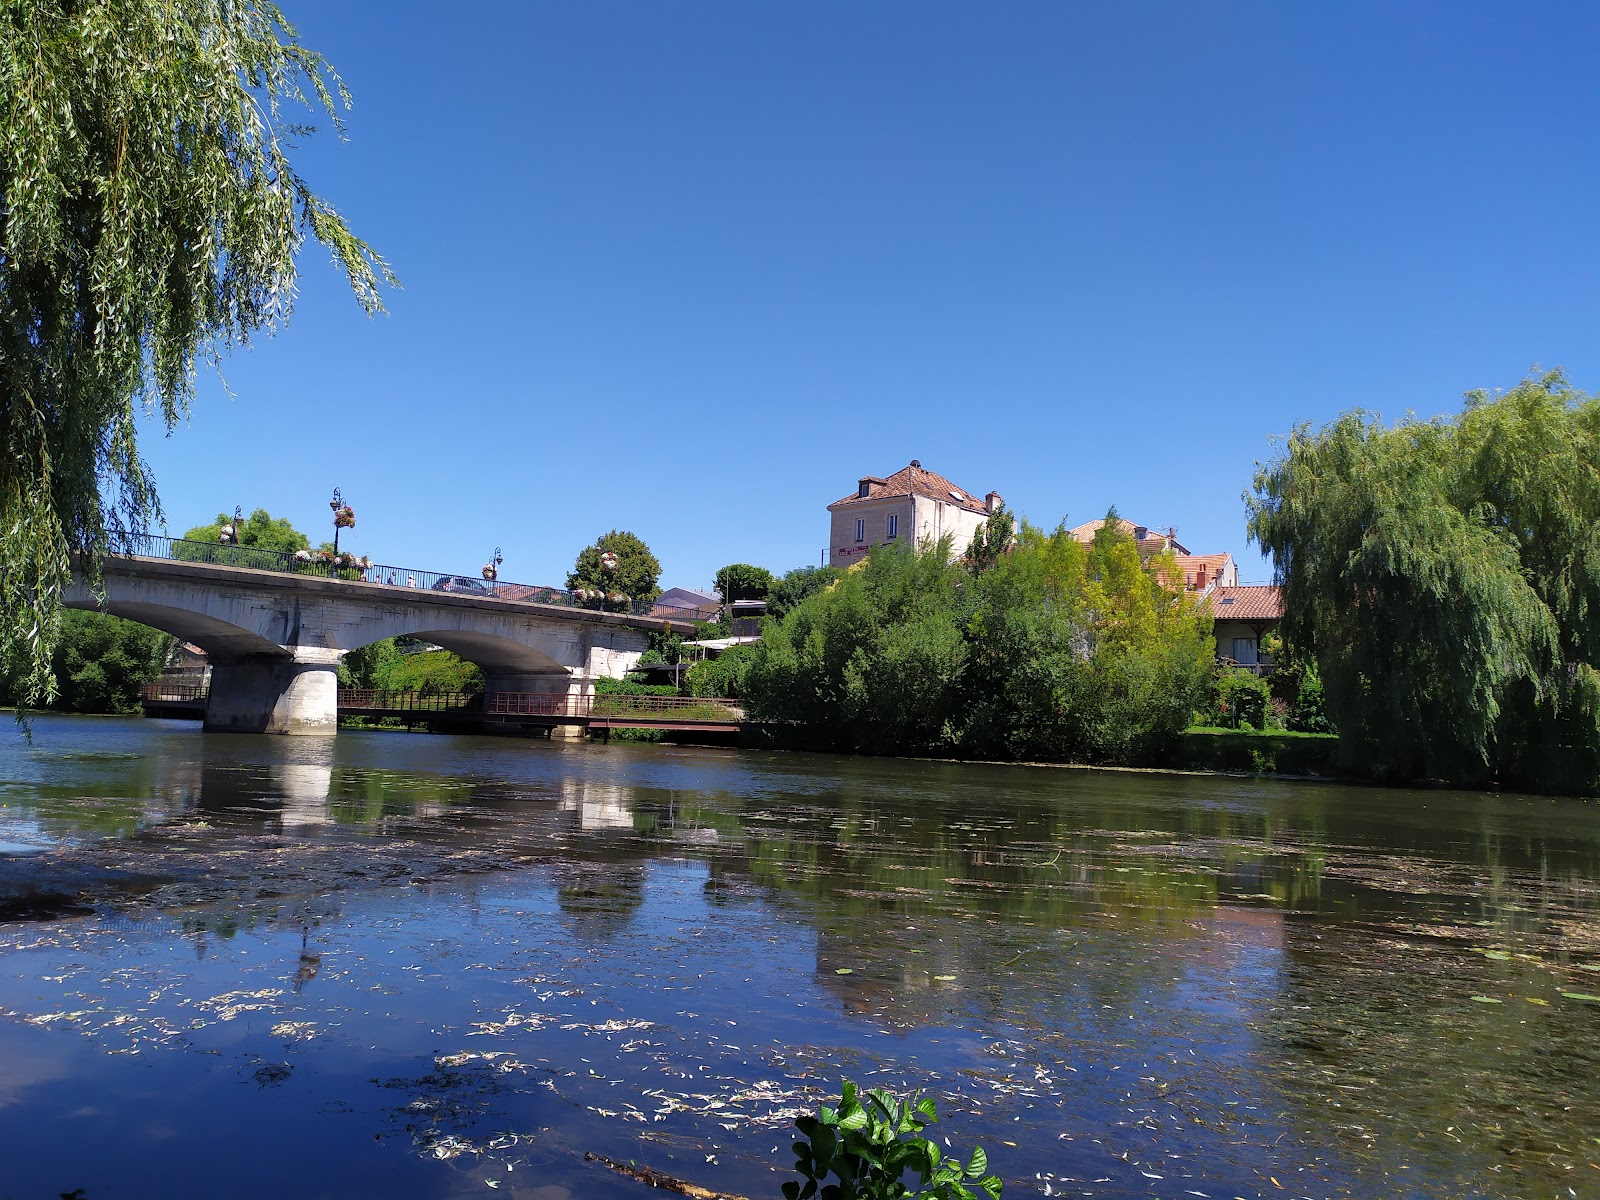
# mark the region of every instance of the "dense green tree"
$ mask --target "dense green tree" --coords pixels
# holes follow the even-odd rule
[[[51,658],[62,629],[61,598],[76,556],[92,579],[112,529],[142,527],[160,514],[154,484],[135,442],[139,409],[154,408],[170,430],[188,409],[197,358],[213,364],[226,349],[285,322],[295,292],[295,256],[308,233],[328,247],[366,309],[375,311],[389,269],[293,171],[284,138],[309,132],[284,114],[285,103],[337,114],[348,99],[325,61],[302,46],[278,8],[265,0],[8,0],[0,20],[0,573],[0,653],[21,665],[21,686],[35,703],[51,695]]]
[[[956,689],[968,650],[962,634],[964,593],[955,586],[959,569],[951,565],[948,538],[920,553],[903,541],[875,548],[863,565],[844,574],[831,589],[816,592],[778,623],[769,622],[744,683],[755,716],[802,725],[811,739],[833,748],[874,753],[931,753],[951,750],[957,739]]]
[[[792,569],[773,583],[768,595],[768,617],[780,618],[796,607],[809,596],[827,587],[844,574],[843,569],[832,567],[807,567]]]
[[[1014,515],[1003,506],[990,514],[976,532],[966,552],[968,564],[975,571],[980,573],[996,563],[1000,557],[1014,543],[1017,525]]]
[[[341,659],[338,669],[340,686],[395,691],[414,691],[426,694],[482,691],[483,677],[481,668],[449,651],[437,648],[412,637],[382,639],[346,653]]]
[[[158,678],[175,639],[155,629],[99,612],[67,609],[52,664],[57,680],[57,692],[53,707],[72,712],[99,713],[133,712],[139,710],[142,686]]]
[[[232,517],[220,513],[214,522],[189,529],[172,548],[173,556],[182,560],[211,562],[264,569],[283,569],[283,555],[308,548],[310,540],[286,519],[273,518],[266,509],[257,509],[240,522],[236,530],[237,542],[225,545],[220,538],[221,528],[232,523]]]
[[[237,545],[261,550],[289,553],[310,547],[309,538],[284,518],[273,518],[265,508],[258,508],[241,521],[236,530]],[[183,540],[218,545],[221,528],[232,523],[231,516],[219,513],[215,521],[189,529],[182,536]]]
[[[1350,412],[1320,431],[1297,428],[1275,459],[1258,470],[1251,502],[1251,534],[1272,557],[1284,590],[1284,635],[1290,651],[1314,659],[1344,760],[1388,777],[1592,790],[1600,783],[1600,437],[1600,402],[1572,389],[1558,373],[1529,379],[1498,398],[1472,392],[1459,416],[1385,426],[1368,413]]]
[[[1183,730],[1208,687],[1213,653],[1209,618],[1188,598],[1165,582],[1178,576],[1168,554],[1142,559],[1136,541],[1121,527],[1113,510],[1089,546],[1079,542],[1061,525],[1049,535],[1024,522],[1011,552],[994,559],[975,581],[976,607],[968,635],[973,648],[964,690],[968,724],[962,741],[969,752],[983,756],[1125,762],[1152,761]]]
[[[771,572],[761,567],[743,563],[735,563],[723,567],[716,573],[714,585],[724,604],[742,600],[766,600],[776,580]]]
[[[626,598],[626,602],[650,604],[661,594],[658,584],[661,568],[659,562],[646,544],[632,532],[612,530],[579,553],[573,570],[567,574],[566,585],[571,590],[583,589],[604,596],[619,595]]]
[[[1063,527],[1048,535],[1024,523],[1010,550],[950,563],[948,541],[917,551],[902,543],[876,548],[863,564],[807,598],[779,621],[770,622],[741,682],[752,714],[801,730],[803,739],[838,748],[871,752],[948,753],[982,757],[1148,761],[1183,730],[1208,684],[1212,654],[1208,617],[1188,598],[1167,588],[1172,563],[1142,561],[1135,541],[1112,521],[1090,547],[1078,542]],[[995,546],[1009,541],[1010,522],[996,529]]]

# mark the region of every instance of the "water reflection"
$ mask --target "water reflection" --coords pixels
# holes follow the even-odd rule
[[[663,1149],[706,1167],[699,1182],[769,1195],[773,1132],[842,1070],[940,1092],[957,1139],[986,1140],[1014,1190],[1143,1195],[1154,1175],[1174,1194],[1264,1195],[1272,1175],[1316,1195],[1473,1195],[1544,1195],[1586,1167],[1600,1108],[1600,990],[1599,843],[1585,804],[1180,778],[374,734],[319,741],[219,738],[131,723],[43,726],[34,748],[0,750],[5,827],[54,849],[28,857],[93,904],[93,920],[0,925],[0,947],[19,967],[0,982],[3,1014],[128,1052],[228,1054],[241,1078],[305,1091],[307,1111],[337,1102],[419,1153],[390,1190],[446,1195],[445,1163],[490,1161],[485,1129],[558,1130],[565,1144],[660,1165]],[[557,1153],[543,1175],[580,1194],[613,1194]],[[356,1092],[375,1076],[398,1081],[364,1111]],[[16,1084],[47,1120],[49,1081]],[[18,858],[0,855],[0,889],[25,878]],[[322,1083],[298,1066],[315,1053]]]

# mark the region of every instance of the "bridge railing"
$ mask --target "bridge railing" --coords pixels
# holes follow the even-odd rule
[[[649,721],[683,721],[736,724],[745,718],[739,701],[731,699],[675,696],[631,695],[571,696],[565,693],[496,692],[484,693],[348,688],[340,687],[337,692],[338,709],[410,713],[480,712],[491,715],[586,719],[609,723],[634,719]],[[142,686],[141,695],[146,702],[183,702],[204,701],[209,693],[206,685],[156,681]]]
[[[153,702],[181,702],[202,701],[208,698],[209,687],[203,684],[170,683],[159,681],[144,684],[141,688],[141,700]]]
[[[187,540],[149,534],[113,534],[112,553],[174,561],[207,563],[282,573],[376,584],[412,590],[428,590],[522,603],[545,604],[594,610],[594,605],[581,602],[564,588],[484,579],[474,576],[373,563],[363,558],[349,566],[351,556],[343,556],[346,566],[316,551],[282,552],[249,547]],[[598,609],[644,616],[653,606],[653,602],[635,601],[622,607]]]
[[[486,694],[482,711],[487,714],[579,718],[610,720],[629,718],[737,723],[744,718],[737,701],[718,698],[621,695],[571,696],[561,693],[494,692]]]
[[[361,709],[403,712],[445,712],[475,710],[481,700],[481,693],[467,692],[427,692],[415,690],[399,690],[338,688],[337,704],[340,709]]]

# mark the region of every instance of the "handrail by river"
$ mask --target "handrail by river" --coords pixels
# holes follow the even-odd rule
[[[579,696],[550,692],[500,692],[482,693],[346,688],[338,688],[338,710],[403,714],[414,713],[539,717],[605,725],[631,721],[739,725],[745,720],[741,702],[735,699],[660,695],[604,694]],[[205,685],[156,682],[143,685],[140,695],[145,702],[203,704],[209,695]]]

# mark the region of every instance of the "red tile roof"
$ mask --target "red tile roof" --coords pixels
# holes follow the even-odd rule
[[[1280,587],[1267,585],[1242,585],[1217,589],[1208,599],[1215,620],[1278,620],[1284,615]]]
[[[830,511],[839,506],[890,497],[915,495],[929,498],[977,513],[987,512],[984,499],[957,487],[944,477],[914,463],[885,478],[866,476],[860,480],[868,486],[868,495],[864,497],[854,492],[828,506]]]

